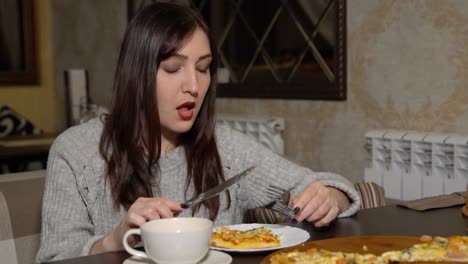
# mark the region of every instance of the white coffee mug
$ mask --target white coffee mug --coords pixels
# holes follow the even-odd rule
[[[168,218],[149,221],[137,228],[128,230],[123,237],[123,243],[124,247],[129,254],[139,257],[148,258],[159,264],[186,264],[197,263],[208,253],[213,225],[212,221],[208,219],[191,217],[179,217],[177,218]],[[129,246],[127,240],[130,235],[141,235],[145,251],[136,250]]]

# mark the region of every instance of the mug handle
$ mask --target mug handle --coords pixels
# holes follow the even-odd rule
[[[135,256],[144,258],[148,258],[147,254],[145,252],[138,250],[133,249],[133,248],[128,245],[128,237],[131,235],[137,235],[141,236],[141,230],[139,229],[129,229],[125,234],[123,238],[123,245],[126,251],[130,254]]]

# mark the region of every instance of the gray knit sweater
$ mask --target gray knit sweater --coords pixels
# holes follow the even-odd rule
[[[41,240],[41,244],[36,262],[43,262],[87,255],[92,245],[120,222],[125,213],[124,208],[117,212],[113,207],[109,187],[104,185],[105,175],[105,164],[99,153],[99,142],[103,127],[101,120],[94,119],[86,123],[69,129],[57,138],[50,151],[43,204]],[[217,143],[224,169],[225,178],[229,178],[250,166],[257,166],[255,171],[230,188],[231,207],[226,209],[226,196],[221,194],[221,209],[215,222],[215,226],[241,223],[244,209],[264,205],[269,202],[265,194],[266,189],[270,183],[291,190],[292,196],[296,195],[310,182],[320,180],[324,185],[335,187],[345,192],[352,202],[351,206],[338,216],[343,217],[354,214],[360,206],[360,197],[349,181],[342,177],[331,173],[318,173],[297,165],[274,153],[250,137],[224,126],[216,128]],[[189,188],[187,196],[183,195],[187,172],[185,155],[183,147],[178,147],[166,157],[160,158],[159,186],[153,186],[154,192],[165,198],[182,201],[193,196],[193,185]],[[202,208],[195,216],[207,217],[207,212]],[[190,216],[192,211],[186,210],[180,216]]]

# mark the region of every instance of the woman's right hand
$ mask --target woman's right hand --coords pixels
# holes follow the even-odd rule
[[[95,243],[91,249],[90,253],[93,254],[112,251],[119,251],[124,249],[123,247],[122,240],[125,233],[132,228],[137,228],[148,221],[157,219],[174,217],[174,213],[179,213],[184,210],[180,205],[180,202],[162,198],[150,198],[140,197],[132,204],[119,224],[102,238]],[[133,246],[139,242],[139,236],[130,236],[128,239],[128,245]]]

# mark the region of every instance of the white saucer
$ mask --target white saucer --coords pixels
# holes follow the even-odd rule
[[[197,264],[230,264],[232,261],[232,257],[228,254],[220,251],[214,250],[209,250],[208,254]],[[126,259],[123,263],[124,264],[155,264],[153,261],[145,258],[141,258],[133,256],[131,257]]]

